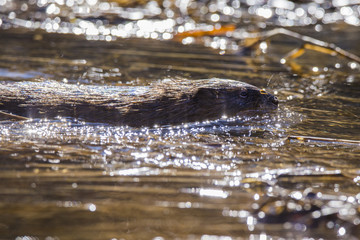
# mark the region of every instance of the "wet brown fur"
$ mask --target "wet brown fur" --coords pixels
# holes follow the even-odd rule
[[[114,93],[114,88],[109,95],[106,90],[102,91],[100,86],[96,87],[81,86],[59,83],[53,81],[44,85],[36,83],[32,84],[10,83],[0,85],[0,109],[20,116],[34,118],[53,118],[60,116],[77,118],[92,122],[105,122],[122,125],[139,126],[148,126],[168,124],[177,124],[181,123],[207,120],[219,118],[223,115],[233,116],[243,110],[260,108],[267,105],[275,106],[274,101],[269,101],[270,94],[260,94],[258,88],[238,81],[218,79],[187,81],[167,81],[150,86],[147,91],[132,95],[121,91]],[[248,103],[242,105],[245,100],[238,97],[241,91],[249,91]]]

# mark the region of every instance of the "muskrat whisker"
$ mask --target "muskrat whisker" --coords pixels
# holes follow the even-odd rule
[[[266,87],[267,86],[268,88],[272,79],[275,74],[272,74],[269,79],[268,79]]]

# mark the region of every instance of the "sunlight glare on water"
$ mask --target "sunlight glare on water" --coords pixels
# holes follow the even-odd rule
[[[72,84],[66,91],[79,94],[76,89],[88,89],[90,95],[125,96],[131,97],[149,94],[149,85],[162,81],[220,78],[242,81],[264,88],[279,98],[278,110],[266,112],[255,111],[208,121],[134,128],[63,117],[22,121],[1,118],[0,125],[0,237],[12,239],[274,239],[322,238],[357,239],[360,234],[360,173],[359,162],[360,152],[359,97],[360,87],[359,62],[310,50],[297,59],[285,59],[287,53],[302,46],[302,41],[283,35],[260,41],[258,49],[242,47],[251,34],[281,26],[336,45],[359,56],[358,32],[360,9],[357,1],[249,1],[245,0],[217,1],[200,1],[44,0],[18,1],[0,0],[0,83],[30,85],[44,91],[63,83]],[[236,26],[234,31],[218,34],[223,26]]]
[[[54,32],[66,34],[85,35],[88,40],[114,41],[118,38],[126,38],[133,37],[159,39],[167,40],[173,38],[175,32],[187,31],[200,27],[204,28],[204,24],[218,22],[235,22],[255,16],[264,19],[271,19],[276,24],[283,26],[306,26],[314,24],[321,20],[324,25],[344,20],[349,25],[360,26],[360,13],[356,4],[347,3],[339,4],[336,0],[331,4],[327,2],[313,3],[296,3],[289,1],[246,1],[230,1],[211,1],[207,4],[194,1],[176,1],[174,5],[171,1],[163,1],[161,5],[156,1],[149,1],[144,6],[131,8],[127,6],[126,1],[122,1],[126,5],[122,6],[113,1],[50,1],[39,0],[30,2],[22,1],[12,4],[5,1],[3,3],[1,27],[7,29],[13,25],[31,29],[42,29],[50,33]],[[114,23],[113,16],[116,12],[123,20],[121,23]],[[24,12],[34,14],[37,20],[28,19]],[[204,23],[198,24],[192,19],[200,19]],[[46,8],[45,13],[37,8]],[[100,15],[106,19],[95,19]],[[207,24],[207,28],[213,26]],[[17,5],[21,5],[20,10]]]

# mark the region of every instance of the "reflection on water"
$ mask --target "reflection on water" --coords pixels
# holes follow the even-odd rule
[[[66,118],[0,122],[0,234],[3,238],[18,239],[263,239],[290,238],[357,239],[360,234],[360,170],[359,165],[360,141],[360,78],[358,64],[341,58],[310,51],[296,61],[303,69],[297,72],[280,63],[283,54],[299,46],[297,42],[282,36],[259,47],[267,53],[258,55],[251,51],[233,51],[233,38],[225,47],[226,52],[221,52],[224,37],[204,37],[201,45],[195,42],[158,41],[160,31],[164,40],[166,33],[172,39],[174,32],[204,27],[213,22],[242,21],[250,21],[253,16],[262,16],[278,26],[303,26],[299,31],[313,36],[315,21],[315,37],[338,44],[356,54],[360,54],[357,31],[358,5],[338,1],[300,4],[296,1],[226,1],[174,1],[176,5],[185,2],[187,7],[174,7],[173,1],[152,1],[145,4],[121,5],[121,1],[0,1],[1,11],[7,17],[1,16],[0,53],[0,80],[5,82],[51,80],[78,84],[142,86],[167,78],[188,80],[217,77],[241,80],[268,89],[281,99],[277,112],[221,119],[212,121],[148,128],[135,128],[97,123],[88,123]],[[121,32],[135,36],[140,27],[149,30],[138,38],[118,39],[112,37]],[[108,41],[85,41],[90,37],[112,36]],[[188,20],[190,24],[174,22],[175,16]],[[72,34],[58,34],[66,28],[72,29]],[[344,21],[350,24],[339,28],[339,21]],[[46,32],[27,30],[42,27]],[[330,22],[336,18],[336,25],[324,25]],[[165,21],[170,29],[161,29]],[[102,34],[91,34],[94,28]]]

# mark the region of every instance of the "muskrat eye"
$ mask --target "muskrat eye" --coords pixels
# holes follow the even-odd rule
[[[247,91],[241,91],[240,94],[241,99],[242,98],[246,98],[248,95]]]

